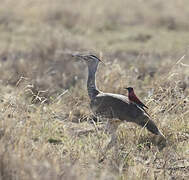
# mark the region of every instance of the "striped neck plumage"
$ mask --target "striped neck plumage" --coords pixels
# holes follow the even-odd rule
[[[94,65],[96,66],[88,66],[88,77],[87,84],[88,94],[91,100],[92,100],[98,95],[99,91],[96,86],[96,73],[98,64],[98,63]]]

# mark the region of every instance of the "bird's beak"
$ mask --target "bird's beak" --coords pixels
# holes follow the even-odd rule
[[[85,59],[85,56],[80,54],[72,54],[72,57],[75,57],[81,60],[85,60],[86,61],[88,59]],[[99,61],[104,65],[106,65],[102,60],[98,58]]]
[[[128,88],[123,88],[126,89],[128,90]]]
[[[99,60],[102,64],[106,66],[105,62],[103,62],[100,58]]]
[[[79,61],[83,61],[81,62],[86,61],[88,60],[84,58],[86,57],[85,56],[80,54],[72,54],[72,57],[74,57]]]
[[[72,54],[71,53],[72,57],[74,57],[84,60],[84,56],[83,56],[79,54]]]

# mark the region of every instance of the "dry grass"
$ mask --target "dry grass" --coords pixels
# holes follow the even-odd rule
[[[92,1],[82,0],[75,1],[71,0],[42,1],[22,0],[18,2],[11,0],[2,0],[0,10],[0,115],[0,179],[31,179],[109,179],[189,179],[189,173],[189,90],[189,53],[188,49],[189,39],[188,31],[189,27],[188,20],[189,5],[188,1],[167,0],[147,1],[142,0],[132,1],[96,0]],[[118,132],[119,138],[119,149],[117,154],[113,149],[108,153],[107,158],[102,164],[97,162],[102,149],[110,137],[104,133],[102,125],[98,125],[99,129],[95,129],[90,120],[91,113],[86,88],[86,65],[76,61],[67,54],[73,51],[98,53],[108,66],[100,65],[97,77],[97,82],[100,89],[106,92],[126,94],[122,87],[133,86],[138,94],[149,107],[149,113],[168,139],[167,147],[160,151],[154,143],[154,136],[145,130],[141,132],[141,128],[129,123],[121,125]]]

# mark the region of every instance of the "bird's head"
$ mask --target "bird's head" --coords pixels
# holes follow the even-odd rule
[[[133,92],[133,88],[131,87],[129,87],[124,89],[127,89],[129,93],[132,92]]]
[[[75,54],[76,55],[73,54],[72,56],[85,61],[89,67],[97,66],[99,62],[103,62],[103,61],[99,59],[99,58],[94,55],[90,54],[91,55],[87,55]]]

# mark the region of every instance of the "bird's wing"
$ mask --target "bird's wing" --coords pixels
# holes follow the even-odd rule
[[[143,103],[142,103],[136,95],[133,95],[132,98],[134,101],[134,102],[143,107],[146,107],[148,110],[148,107]]]
[[[94,100],[91,101],[91,107],[93,111],[96,115],[101,115],[107,118],[116,118],[121,120],[135,123],[143,127],[144,126],[151,132],[155,134],[160,134],[160,132],[155,124],[145,112],[142,108],[133,103],[129,103],[127,97],[122,95],[117,94],[105,93],[99,93]]]
[[[126,96],[117,94],[109,93],[99,93],[94,100],[91,101],[91,107],[94,113],[97,114],[102,115],[109,118],[117,118],[121,120],[124,120],[134,122],[134,118],[135,119],[139,116],[143,115],[145,113],[143,109],[132,103],[129,103],[128,99]]]
[[[139,105],[148,109],[148,107],[139,100],[139,101],[136,102],[139,104]]]

